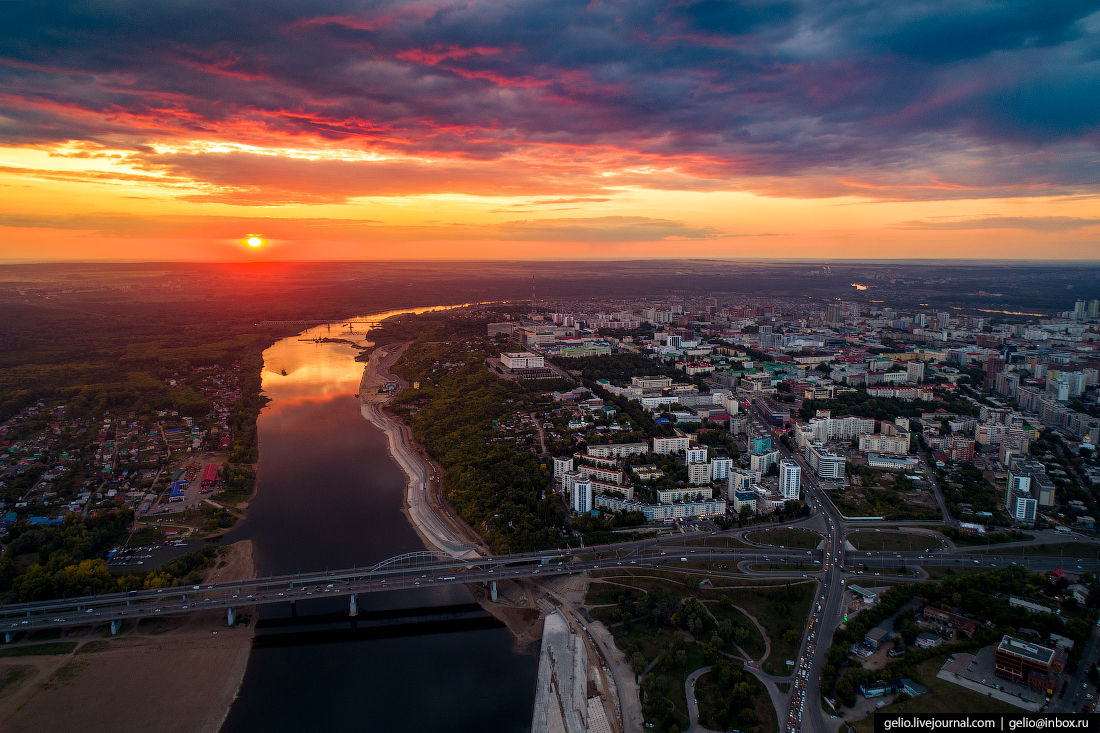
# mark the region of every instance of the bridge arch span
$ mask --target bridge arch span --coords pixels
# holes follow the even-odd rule
[[[460,559],[446,553],[437,551],[417,551],[395,556],[382,561],[371,568],[369,572],[375,572],[385,570],[413,569],[428,566],[432,566],[460,561]]]

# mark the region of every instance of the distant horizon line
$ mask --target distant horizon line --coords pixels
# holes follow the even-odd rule
[[[959,265],[968,263],[998,266],[1029,264],[1100,267],[1100,258],[1090,259],[961,258],[910,258],[876,259],[842,258],[822,259],[816,258],[672,257],[594,258],[572,258],[526,259],[468,258],[366,259],[294,259],[180,260],[108,259],[60,259],[0,258],[0,266],[17,266],[74,264],[93,265],[118,264],[141,265],[275,265],[298,264],[401,264],[462,263],[565,263],[588,262],[618,263],[639,262],[700,262],[721,263],[725,262],[791,264],[907,264],[918,263]]]

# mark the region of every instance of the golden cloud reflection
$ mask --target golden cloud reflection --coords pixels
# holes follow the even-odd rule
[[[266,410],[276,409],[311,401],[318,401],[340,395],[350,395],[358,392],[365,365],[354,360],[361,351],[347,344],[318,342],[318,338],[339,338],[367,346],[372,344],[362,336],[367,326],[355,326],[356,333],[350,334],[339,324],[314,326],[297,335],[282,339],[264,351],[264,366],[261,376],[263,393],[273,401]],[[378,321],[403,313],[415,313],[463,307],[470,303],[452,306],[409,308],[353,318],[349,321]]]

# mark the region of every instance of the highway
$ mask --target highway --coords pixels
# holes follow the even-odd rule
[[[436,553],[415,553],[386,561],[374,567],[268,577],[241,581],[98,595],[0,606],[0,629],[25,630],[193,612],[208,609],[292,602],[317,597],[346,597],[369,593],[426,588],[445,583],[486,583],[494,580],[547,577],[599,569],[671,565],[689,569],[688,563],[709,562],[791,565],[824,563],[824,569],[754,572],[750,577],[800,580],[820,577],[826,590],[823,620],[827,629],[839,615],[842,552],[831,538],[825,550],[674,547],[669,544],[686,538],[681,535],[659,540],[647,540],[604,548],[528,554],[463,560]],[[934,565],[988,567],[1025,564],[1024,558],[907,552],[861,553],[857,561],[868,570],[853,570],[845,576],[872,584],[875,572],[894,577],[897,566]],[[1096,559],[1073,560],[1071,565],[1062,558],[1026,558],[1026,567],[1036,571],[1068,566],[1098,572],[1100,564]],[[622,557],[590,559],[595,552],[606,553],[614,550]],[[710,575],[725,575],[720,571],[706,570]],[[817,647],[810,645],[807,654]]]

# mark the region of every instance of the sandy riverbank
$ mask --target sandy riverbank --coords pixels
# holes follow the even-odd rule
[[[216,733],[220,728],[244,678],[253,636],[251,625],[227,629],[225,614],[221,610],[126,623],[119,635],[111,636],[106,626],[69,628],[61,640],[79,642],[76,652],[57,656],[31,656],[0,659],[0,680],[22,667],[23,677],[0,691],[0,731],[80,731],[84,733],[121,733],[155,731],[159,733]],[[254,575],[250,540],[233,544],[215,567],[207,570],[207,580],[248,579]],[[241,608],[237,611],[254,616],[252,608]]]
[[[406,495],[402,510],[426,546],[461,558],[472,558],[489,552],[468,527],[454,527],[459,521],[453,517],[445,522],[432,503],[431,491],[433,470],[422,457],[408,427],[385,412],[384,407],[392,397],[392,393],[378,393],[386,383],[398,382],[399,389],[405,386],[403,380],[388,371],[410,345],[406,343],[378,347],[372,354],[364,370],[360,386],[361,415],[387,436],[390,455],[407,476]]]

